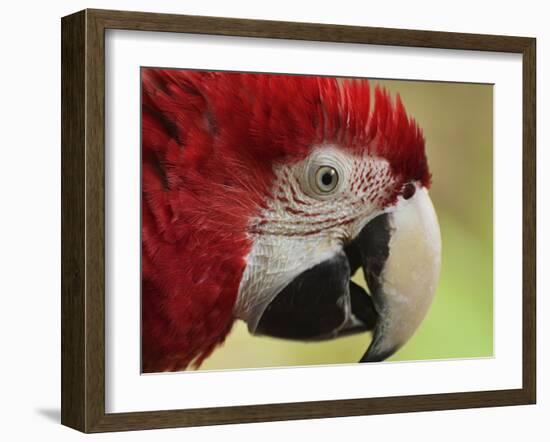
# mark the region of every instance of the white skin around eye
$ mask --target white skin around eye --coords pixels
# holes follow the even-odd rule
[[[235,311],[235,316],[246,321],[252,333],[263,310],[286,284],[301,273],[341,251],[345,242],[352,240],[372,218],[380,213],[381,209],[377,202],[379,197],[384,195],[385,186],[391,187],[393,183],[389,170],[389,165],[385,160],[367,157],[360,158],[333,146],[321,148],[308,158],[299,163],[280,167],[276,172],[273,195],[267,206],[257,218],[251,221],[251,238],[254,244],[246,260],[247,264],[240,286]],[[338,189],[329,195],[312,195],[308,174],[311,169],[328,164],[338,170],[339,176]],[[361,178],[369,173],[376,178],[377,190],[373,191],[366,181],[361,184]]]

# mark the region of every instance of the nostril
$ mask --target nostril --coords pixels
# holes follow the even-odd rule
[[[413,183],[409,182],[403,187],[402,194],[403,198],[407,200],[413,197],[416,191],[416,187]]]

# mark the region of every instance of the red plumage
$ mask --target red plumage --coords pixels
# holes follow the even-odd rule
[[[364,151],[387,159],[396,178],[401,182],[418,181],[428,187],[430,179],[422,134],[415,122],[407,116],[399,98],[394,105],[386,91],[375,88],[375,105],[371,106],[369,83],[365,80],[340,80],[325,77],[205,72],[144,68],[142,74],[142,367],[145,372],[185,369],[189,364],[199,365],[226,336],[233,323],[233,309],[247,254],[252,244],[247,232],[249,220],[260,212],[269,197],[274,165],[279,162],[291,163],[303,159],[316,144],[331,143],[349,149]]]

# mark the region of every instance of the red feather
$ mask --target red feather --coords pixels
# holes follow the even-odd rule
[[[142,74],[142,367],[145,372],[185,369],[190,364],[198,366],[227,335],[234,320],[232,312],[251,242],[247,235],[248,221],[266,205],[273,177],[272,166],[279,161],[289,163],[303,159],[316,144],[328,143],[386,158],[399,182],[418,181],[428,187],[430,176],[424,150],[424,138],[416,123],[407,116],[398,96],[395,105],[387,92],[376,87],[374,107],[371,111],[370,87],[367,80],[339,80],[326,77],[206,72],[144,68]]]

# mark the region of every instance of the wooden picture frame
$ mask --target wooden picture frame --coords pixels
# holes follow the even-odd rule
[[[98,10],[86,10],[62,18],[62,404],[61,419],[63,424],[84,432],[96,432],[332,417],[527,404],[536,403],[536,309],[535,305],[536,255],[536,190],[535,185],[536,147],[536,42],[533,38],[301,23]],[[106,414],[105,405],[105,143],[105,29],[152,31],[298,40],[517,53],[522,55],[523,75],[523,385],[518,389],[291,403]]]

